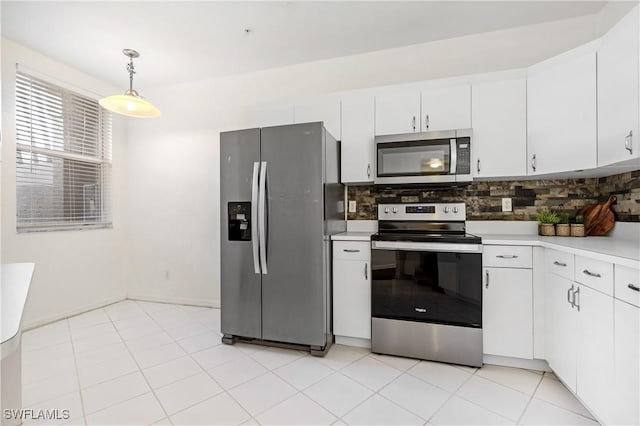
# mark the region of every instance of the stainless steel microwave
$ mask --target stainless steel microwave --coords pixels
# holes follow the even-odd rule
[[[375,167],[374,184],[404,184],[468,182],[472,180],[471,169],[471,151],[472,129],[461,129],[457,130],[441,131],[375,136]]]

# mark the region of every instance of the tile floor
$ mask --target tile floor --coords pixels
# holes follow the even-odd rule
[[[315,358],[303,352],[243,344],[221,345],[219,329],[219,310],[127,300],[27,332],[23,336],[23,404],[26,409],[70,409],[69,424],[366,424],[527,424],[596,424],[587,411],[551,374],[488,365],[478,369],[372,354],[366,349],[335,345],[325,358]],[[33,420],[26,424],[44,423]]]

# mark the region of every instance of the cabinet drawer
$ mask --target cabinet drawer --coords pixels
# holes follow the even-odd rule
[[[532,268],[532,247],[528,246],[515,246],[489,245],[483,247],[483,266],[488,267],[531,268]]]
[[[574,255],[551,249],[545,249],[545,265],[546,271],[553,273],[570,280],[574,280]]]
[[[334,259],[357,260],[363,260],[368,261],[370,258],[370,243],[366,241],[335,241],[333,247],[334,248],[333,255]]]
[[[640,290],[640,270],[633,268],[615,265],[615,285],[614,294],[616,298],[636,306],[640,307]]]
[[[575,280],[580,283],[609,295],[613,296],[613,263],[601,261],[579,256],[575,256]]]

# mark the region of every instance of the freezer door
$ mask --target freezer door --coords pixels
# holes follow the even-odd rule
[[[220,133],[220,150],[221,250],[221,330],[223,334],[256,338],[262,338],[261,307],[261,276],[254,260],[254,244],[258,243],[256,236],[257,224],[252,218],[257,210],[257,202],[252,202],[254,167],[260,160],[260,128]],[[234,229],[244,224],[252,232],[244,233],[242,239],[237,238]],[[230,225],[230,220],[236,220],[235,224]]]
[[[295,125],[262,128],[261,161],[267,165],[266,190],[266,255],[267,273],[263,275],[262,290],[263,339],[323,347],[326,343],[326,279],[323,266],[323,178],[324,130],[321,123],[307,123]]]

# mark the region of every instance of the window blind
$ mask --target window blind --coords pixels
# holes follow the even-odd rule
[[[19,231],[104,227],[111,226],[111,169],[112,121],[111,114],[99,106],[97,101],[19,71],[16,78],[16,166],[17,226]]]

